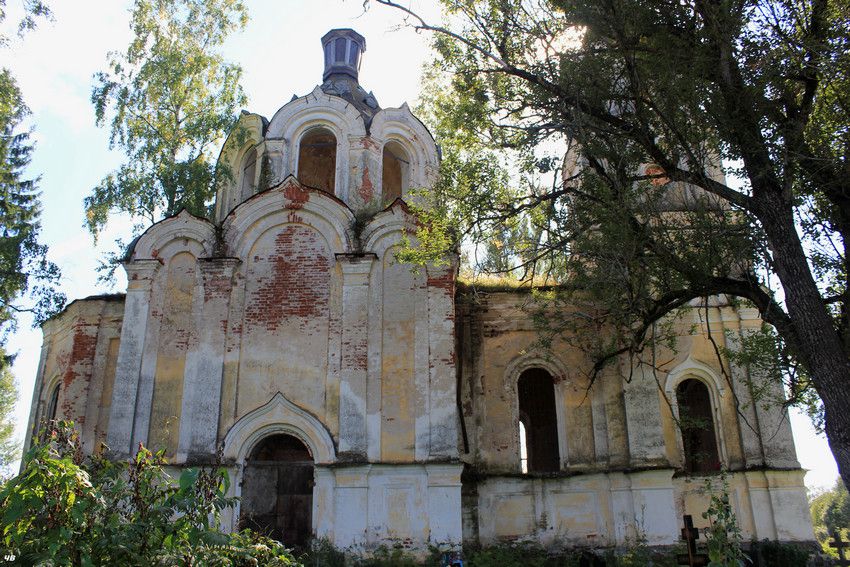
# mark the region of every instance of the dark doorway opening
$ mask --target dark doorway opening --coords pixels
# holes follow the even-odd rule
[[[679,418],[682,435],[684,454],[684,470],[689,473],[703,473],[719,471],[720,466],[710,394],[705,384],[695,379],[688,379],[681,382],[676,389],[676,394],[679,412]]]
[[[298,439],[290,435],[280,434],[271,436],[261,441],[246,461],[242,484],[242,498],[240,524],[241,528],[249,528],[283,543],[287,546],[302,549],[306,547],[312,534],[312,510],[314,469],[313,460],[308,448]]]

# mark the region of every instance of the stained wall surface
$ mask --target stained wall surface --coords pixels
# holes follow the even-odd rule
[[[673,343],[648,354],[643,360],[622,358],[592,377],[592,361],[585,354],[590,338],[558,334],[550,346],[542,347],[540,319],[555,323],[570,312],[550,313],[528,292],[463,288],[457,300],[461,417],[468,482],[464,483],[464,538],[468,543],[487,544],[524,539],[549,545],[616,545],[639,536],[654,544],[675,544],[682,514],[692,514],[698,526],[708,505],[707,486],[721,490],[722,478],[712,471],[690,475],[684,473],[684,449],[675,392],[678,384],[692,378],[706,386],[711,398],[711,422],[703,425],[714,428],[721,468],[726,471],[731,497],[745,537],[811,541],[812,533],[803,478],[795,453],[787,416],[779,403],[783,396],[781,385],[749,372],[718,353],[739,348],[736,338],[761,327],[757,312],[714,298],[706,305],[695,305],[670,322],[677,336]],[[552,376],[559,435],[548,440],[561,457],[557,472],[522,471],[518,379],[529,369],[542,369]],[[782,514],[776,514],[776,502],[781,502]]]
[[[315,90],[284,105],[270,120],[245,112],[221,151],[219,166],[233,173],[219,180],[212,220],[182,212],[152,225],[127,251],[127,294],[78,300],[47,323],[29,430],[44,424],[54,386],[60,385],[56,418],[75,420],[88,453],[105,441],[113,458],[128,458],[139,444],[165,450],[174,468],[215,461],[221,452],[232,479],[232,496],[240,496],[244,470],[255,448],[274,435],[292,436],[308,448],[313,469],[310,534],[362,553],[389,544],[424,553],[428,546],[527,540],[547,545],[618,545],[643,535],[652,544],[674,543],[683,512],[699,518],[707,503],[701,486],[714,475],[686,475],[675,390],[683,380],[698,379],[709,391],[718,459],[725,470],[745,535],[790,540],[812,540],[802,479],[785,413],[774,404],[754,403],[753,391],[781,395],[781,387],[716,354],[738,348],[733,338],[760,328],[758,314],[716,298],[679,316],[676,347],[655,352],[654,365],[619,359],[591,379],[592,362],[576,337],[560,337],[542,349],[534,295],[516,290],[471,289],[457,284],[457,257],[417,268],[400,262],[396,253],[419,225],[409,205],[429,206],[426,190],[436,181],[440,154],[429,132],[407,107],[383,108],[358,82],[351,58],[344,73],[330,69]],[[527,459],[523,468],[518,381],[525,371],[552,380],[534,392],[551,392],[552,399],[523,405],[547,408],[546,436],[556,460]],[[361,54],[366,41],[352,30],[332,30],[323,40],[345,41],[350,53]],[[233,529],[259,500],[252,494],[224,520]],[[322,159],[298,163],[320,133]],[[526,449],[541,452],[547,447],[537,438]],[[546,471],[533,471],[535,463],[546,461]]]

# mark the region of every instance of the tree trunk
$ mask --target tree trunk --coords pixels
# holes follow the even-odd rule
[[[759,197],[758,214],[768,238],[775,268],[785,294],[785,302],[797,336],[797,341],[791,344],[800,360],[810,373],[815,388],[824,404],[825,414],[825,432],[844,484],[850,489],[850,360],[831,316],[824,303],[811,272],[793,220],[792,209],[777,192],[770,192]]]

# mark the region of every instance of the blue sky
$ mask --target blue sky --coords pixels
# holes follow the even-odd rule
[[[122,155],[108,149],[108,131],[94,125],[94,111],[89,101],[93,74],[105,67],[106,52],[125,49],[131,35],[128,27],[130,2],[110,0],[54,1],[55,21],[40,24],[39,28],[0,51],[0,64],[11,69],[32,112],[31,122],[37,146],[28,174],[41,177],[42,204],[42,241],[50,247],[49,257],[63,269],[63,289],[70,300],[108,291],[123,291],[126,282],[120,277],[113,290],[96,285],[97,258],[113,246],[113,239],[129,235],[131,225],[126,218],[113,218],[96,246],[83,227],[83,199],[98,182],[121,162]],[[251,19],[246,30],[232,37],[225,46],[225,56],[244,67],[243,86],[250,100],[246,108],[269,118],[295,94],[308,94],[321,79],[322,65],[320,37],[334,27],[352,27],[366,37],[367,47],[363,60],[360,83],[373,92],[383,107],[399,106],[406,101],[413,107],[420,91],[420,67],[428,58],[427,38],[403,27],[400,13],[374,4],[365,14],[361,0],[246,0]],[[42,334],[23,319],[18,332],[9,340],[9,349],[18,354],[13,370],[21,388],[16,415],[18,435],[22,438],[30,405]],[[791,414],[800,463],[811,471],[805,480],[810,487],[832,486],[838,473],[825,440],[814,433],[806,417]],[[411,5],[434,20],[438,12],[433,2],[412,0]],[[14,21],[18,2],[10,0],[8,24]]]

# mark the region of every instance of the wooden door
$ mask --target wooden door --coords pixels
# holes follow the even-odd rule
[[[277,435],[263,441],[246,463],[243,475],[240,525],[282,542],[289,547],[306,548],[312,534],[312,509],[314,468],[308,452],[301,442],[291,436]]]

